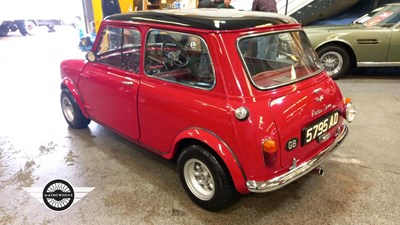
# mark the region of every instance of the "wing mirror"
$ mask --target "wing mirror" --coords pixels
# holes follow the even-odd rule
[[[95,54],[91,51],[90,51],[86,54],[86,58],[89,62],[93,62],[97,59],[96,58]]]

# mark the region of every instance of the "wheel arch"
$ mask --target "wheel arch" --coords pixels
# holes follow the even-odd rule
[[[246,186],[246,177],[244,172],[236,156],[230,148],[222,139],[212,132],[208,130],[200,128],[191,128],[183,131],[178,134],[174,142],[172,151],[170,151],[169,158],[176,161],[181,153],[185,148],[187,146],[195,144],[203,147],[216,157],[216,158],[224,167],[236,189],[239,193],[244,194],[250,193],[249,192]]]
[[[85,109],[82,99],[80,98],[79,91],[76,86],[74,82],[70,79],[69,78],[65,78],[62,81],[61,86],[60,86],[62,91],[63,90],[65,89],[69,91],[73,96],[75,100],[81,111],[86,118],[90,118],[89,117]]]
[[[38,26],[38,24],[39,24],[37,20],[32,19],[29,19],[25,21],[31,21],[36,25],[34,26]]]
[[[28,21],[29,21],[33,22],[35,26],[38,26],[38,21],[34,19],[27,19],[23,20],[17,20],[14,22],[19,23],[24,23]]]
[[[356,67],[357,58],[355,53],[350,44],[346,42],[340,41],[332,41],[330,42],[326,42],[322,43],[315,48],[315,51],[317,51],[325,47],[330,46],[337,46],[342,48],[349,54],[350,60],[350,67],[352,68]]]

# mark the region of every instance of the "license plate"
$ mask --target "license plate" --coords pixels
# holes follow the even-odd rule
[[[307,144],[325,134],[328,130],[332,128],[338,123],[339,117],[339,112],[335,111],[320,119],[313,124],[303,129],[302,136],[302,145],[303,145]]]

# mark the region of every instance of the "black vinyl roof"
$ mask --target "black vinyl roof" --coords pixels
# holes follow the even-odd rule
[[[161,24],[210,30],[233,30],[258,27],[261,26],[267,26],[292,23],[298,23],[294,18],[274,13],[247,11],[242,11],[231,9],[183,9],[181,10],[159,10],[139,11],[135,12],[112,15],[105,18],[108,21],[113,20]]]

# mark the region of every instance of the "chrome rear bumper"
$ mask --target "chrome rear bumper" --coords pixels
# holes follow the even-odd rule
[[[247,188],[250,192],[268,192],[273,191],[282,187],[292,182],[306,174],[312,170],[316,167],[321,163],[335,151],[337,146],[344,140],[348,133],[348,128],[344,123],[343,128],[337,137],[335,141],[328,147],[322,151],[312,159],[303,163],[283,174],[270,180],[262,181],[247,180],[246,184]]]

